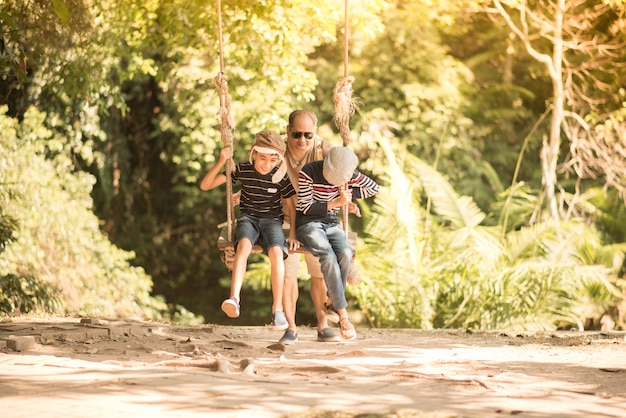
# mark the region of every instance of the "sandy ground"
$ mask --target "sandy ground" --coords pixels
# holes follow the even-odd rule
[[[338,343],[317,343],[315,329],[299,329],[299,342],[289,347],[276,342],[283,333],[267,327],[231,327],[211,325],[184,327],[138,321],[108,321],[97,319],[5,319],[0,325],[0,405],[7,409],[0,414],[9,417],[256,417],[502,417],[626,417],[626,333],[574,332],[535,333],[503,332],[468,332],[461,330],[358,329],[358,340]]]

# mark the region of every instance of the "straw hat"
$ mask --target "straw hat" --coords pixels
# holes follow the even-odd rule
[[[272,183],[279,183],[285,175],[287,170],[286,165],[284,162],[284,155],[286,151],[286,145],[282,136],[275,132],[270,130],[264,130],[257,133],[253,142],[252,145],[249,157],[249,161],[252,162],[252,156],[254,151],[265,154],[275,154],[280,157],[280,161],[277,172],[272,177]]]

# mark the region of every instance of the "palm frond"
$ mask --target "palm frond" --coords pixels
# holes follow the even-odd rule
[[[416,174],[426,193],[432,201],[435,212],[448,222],[455,228],[470,227],[478,226],[484,219],[485,215],[469,196],[459,196],[445,178],[441,174],[431,167],[418,159],[414,159],[409,166],[412,172]]]
[[[497,231],[495,228],[487,227],[465,227],[454,231],[446,232],[446,235],[450,236],[450,244],[449,249],[452,254],[456,254],[459,262],[462,263],[480,264],[485,271],[492,271],[496,266],[502,255],[503,247],[496,235]]]
[[[512,231],[507,234],[505,240],[506,252],[506,256],[509,262],[513,264],[521,260],[526,260],[533,257],[541,257],[544,253],[541,242],[551,240],[555,240],[556,235],[553,225],[549,223],[544,222],[533,224],[527,227],[524,227],[516,231]]]
[[[378,250],[382,250],[389,256],[396,257],[411,263],[410,271],[416,271],[423,248],[424,224],[424,212],[419,203],[419,191],[415,188],[415,183],[406,174],[404,166],[407,153],[395,153],[387,141],[381,141],[381,147],[388,161],[388,169],[383,178],[383,184],[375,198],[374,214],[369,221],[366,231],[371,237],[376,237],[380,246]]]
[[[505,233],[509,231],[514,230],[527,223],[536,207],[537,203],[537,194],[533,192],[530,186],[523,182],[518,182],[500,194],[498,200],[492,204],[492,209],[499,225],[504,229]]]

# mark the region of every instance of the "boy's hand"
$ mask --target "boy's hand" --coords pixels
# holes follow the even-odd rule
[[[349,202],[347,206],[348,209],[348,213],[351,213],[358,217],[361,217],[360,208],[353,202]]]
[[[241,192],[240,190],[232,195],[232,202],[233,206],[236,206],[240,204]]]
[[[345,187],[345,185],[341,185],[343,186],[339,186],[339,192],[338,203],[342,206],[346,205],[352,201],[352,190],[349,188]]]
[[[230,159],[232,158],[233,152],[232,147],[228,146],[230,147],[226,147],[221,150],[220,157],[221,162],[224,163]]]
[[[288,247],[290,251],[294,251],[298,249],[301,245],[301,244],[296,238],[288,237],[287,236],[286,240],[288,244]]]

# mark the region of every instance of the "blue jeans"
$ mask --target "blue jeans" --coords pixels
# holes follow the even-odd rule
[[[251,241],[253,245],[257,243],[263,248],[263,252],[267,255],[270,248],[274,246],[278,246],[284,251],[283,259],[287,258],[288,254],[288,250],[281,220],[266,218],[262,218],[246,214],[242,214],[237,220],[235,232],[235,250],[239,241],[243,238],[247,238]]]
[[[347,302],[345,296],[345,290],[353,252],[343,228],[340,224],[334,223],[330,224],[321,222],[308,222],[297,229],[296,234],[297,238],[303,245],[303,246],[315,256],[319,258],[322,274],[328,290],[328,294],[331,299],[335,309],[340,309],[347,308]]]

